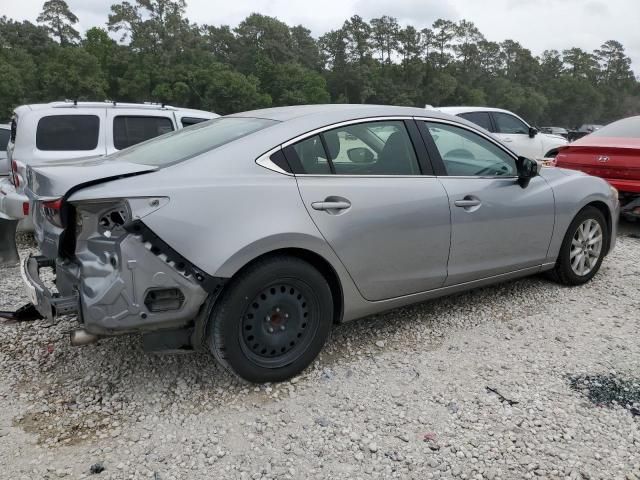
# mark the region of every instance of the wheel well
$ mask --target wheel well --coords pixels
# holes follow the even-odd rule
[[[555,158],[557,155],[559,151],[558,148],[554,148],[546,153],[544,156],[544,158]]]
[[[334,311],[333,315],[334,323],[340,323],[343,316],[343,295],[342,288],[339,277],[330,263],[321,256],[314,252],[305,249],[297,248],[285,248],[268,252],[253,259],[234,274],[234,276],[254,263],[269,257],[282,255],[286,255],[298,258],[307,262],[316,268],[323,276],[329,285],[334,302]]]
[[[609,208],[604,202],[599,201],[595,201],[586,205],[585,208],[590,206],[595,208],[599,210],[604,216],[607,223],[607,228],[608,232],[606,250],[607,254],[610,248],[612,231],[613,221],[612,215]]]

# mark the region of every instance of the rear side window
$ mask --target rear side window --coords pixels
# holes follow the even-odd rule
[[[471,112],[465,113],[459,115],[460,117],[472,122],[488,131],[492,131],[492,127],[490,117],[488,112]]]
[[[9,130],[2,128],[4,129],[0,129],[0,151],[2,151],[6,150],[9,141],[10,135],[10,130]]]
[[[45,151],[90,151],[96,149],[98,144],[99,132],[99,117],[95,115],[54,115],[41,118],[38,123],[36,134],[36,146],[38,150]]]
[[[205,118],[187,117],[182,117],[181,122],[182,126],[186,128],[186,127],[200,123],[209,120]]]
[[[166,117],[125,116],[116,116],[113,123],[114,147],[119,150],[123,149],[150,139],[170,132],[174,130],[172,121]]]

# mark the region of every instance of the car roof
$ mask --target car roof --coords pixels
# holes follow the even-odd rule
[[[481,112],[499,112],[512,114],[513,112],[504,109],[489,107],[465,106],[448,106],[444,107],[438,107],[437,110],[454,115],[462,113]]]
[[[58,109],[71,108],[75,109],[90,108],[94,108],[117,109],[121,108],[134,109],[159,110],[172,111],[186,113],[205,115],[209,118],[218,116],[216,113],[199,110],[177,107],[156,103],[130,103],[107,101],[100,102],[78,101],[72,101],[68,100],[38,104],[29,104],[20,106],[14,109],[15,113],[20,114],[26,111],[36,111],[50,109]]]
[[[363,104],[322,104],[318,105],[307,105],[269,108],[237,113],[228,116],[233,117],[248,117],[269,119],[284,122],[305,117],[309,118],[316,117],[320,119],[327,116],[336,121],[370,117],[396,116],[433,117],[446,119],[450,116],[434,110],[426,110],[422,108]]]

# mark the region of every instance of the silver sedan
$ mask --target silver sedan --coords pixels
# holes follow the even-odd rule
[[[76,314],[80,325],[72,335],[74,345],[92,342],[103,336],[140,332],[148,350],[209,350],[223,365],[242,378],[255,382],[280,381],[300,373],[318,355],[334,324],[456,292],[542,272],[567,285],[583,285],[597,273],[606,254],[614,247],[618,214],[617,192],[601,179],[557,168],[541,168],[536,162],[518,156],[484,130],[460,118],[421,109],[379,106],[322,105],[268,109],[226,116],[151,140],[100,160],[35,167],[26,172],[40,254],[26,259],[22,267],[28,293],[41,315],[53,320],[57,315]],[[55,267],[57,292],[53,293],[39,277],[42,267]]]

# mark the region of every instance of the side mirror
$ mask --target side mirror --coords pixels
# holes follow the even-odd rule
[[[538,129],[534,127],[529,127],[529,131],[528,133],[530,138],[534,138],[538,133]]]
[[[538,162],[525,157],[520,156],[517,162],[518,178],[518,182],[521,187],[525,188],[529,184],[530,180],[539,174],[539,167]]]
[[[362,147],[353,148],[348,150],[347,153],[348,158],[354,163],[369,163],[373,162],[374,158],[373,153],[369,149]]]

